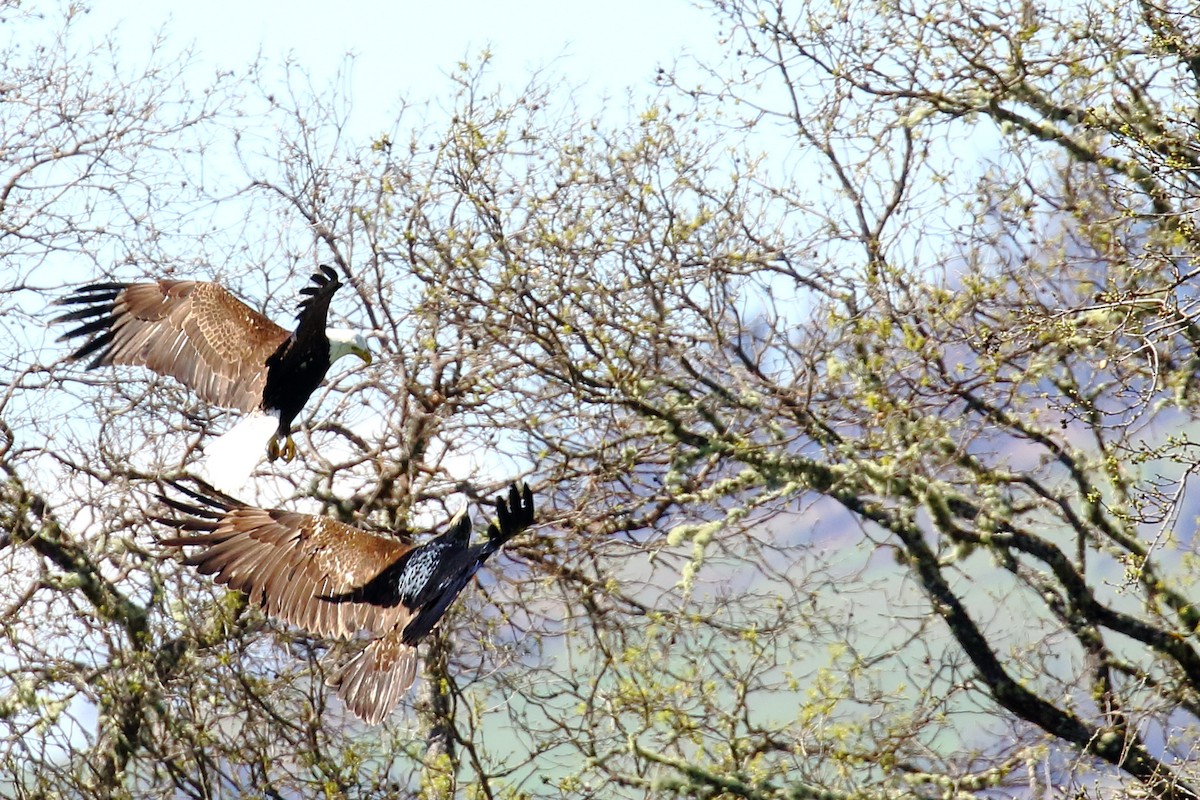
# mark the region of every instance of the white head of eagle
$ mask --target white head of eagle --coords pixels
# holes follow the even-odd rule
[[[346,328],[331,328],[326,328],[326,335],[329,340],[330,362],[334,363],[342,357],[352,355],[356,356],[368,365],[372,364],[372,356],[367,344],[366,338],[362,332]]]

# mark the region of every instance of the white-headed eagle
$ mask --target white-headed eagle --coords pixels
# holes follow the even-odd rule
[[[221,285],[209,282],[165,279],[141,283],[98,283],[82,287],[55,304],[75,307],[52,323],[82,323],[63,334],[58,341],[89,337],[71,356],[72,361],[92,357],[87,369],[110,365],[137,365],[177,379],[209,404],[251,413],[246,420],[208,447],[207,472],[225,487],[236,487],[247,477],[261,455],[264,441],[270,459],[291,460],[297,452],[291,434],[294,419],[323,380],[332,363],[345,355],[356,355],[369,365],[371,356],[362,333],[325,326],[331,299],[342,284],[333,269],[323,265],[303,290],[295,331],[288,331],[248,306]]]
[[[348,637],[367,632],[372,638],[359,655],[337,669],[327,680],[351,712],[372,725],[384,720],[412,684],[416,675],[418,642],[437,625],[451,604],[488,558],[514,536],[534,524],[533,497],[528,485],[510,487],[507,498],[496,497],[496,515],[481,543],[470,545],[472,522],[464,509],[449,522],[448,531],[419,546],[324,517],[248,506],[205,487],[194,489],[173,483],[182,499],[159,495],[163,503],[183,515],[156,516],[156,520],[189,534],[160,540],[167,547],[197,547],[184,562],[232,589],[240,590],[269,615],[318,636]]]

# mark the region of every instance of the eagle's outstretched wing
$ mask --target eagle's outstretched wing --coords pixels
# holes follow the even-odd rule
[[[328,681],[352,712],[371,724],[382,721],[412,684],[416,673],[416,646],[437,624],[486,559],[510,538],[533,523],[533,501],[529,487],[511,487],[507,499],[496,498],[498,521],[489,524],[487,540],[470,546],[471,522],[465,514],[451,522],[448,531],[417,547],[324,517],[248,506],[205,486],[195,490],[174,482],[179,499],[160,494],[161,501],[179,514],[155,518],[187,534],[159,540],[168,547],[198,546],[184,561],[222,584],[244,592],[271,615],[318,635],[345,637],[368,631],[374,637],[361,653],[331,674]]]
[[[92,357],[88,369],[110,364],[142,366],[179,380],[206,402],[222,407],[250,411],[260,407],[266,378],[266,361],[291,334],[238,299],[224,287],[210,282],[162,280],[142,283],[99,283],[85,286],[56,302],[76,309],[54,319],[54,323],[83,323],[61,335],[58,341],[89,337],[70,357],[77,360]]]

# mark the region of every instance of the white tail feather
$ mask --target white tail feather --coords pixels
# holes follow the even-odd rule
[[[228,494],[235,494],[244,486],[254,469],[265,454],[267,444],[278,428],[278,415],[253,412],[245,417],[232,428],[205,447],[206,456],[200,467],[201,476],[212,486]]]

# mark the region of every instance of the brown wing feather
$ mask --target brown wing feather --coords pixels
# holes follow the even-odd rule
[[[202,547],[185,561],[216,581],[246,593],[252,601],[261,604],[268,614],[319,635],[345,637],[364,629],[378,633],[406,624],[413,612],[399,605],[389,607],[348,600],[333,602],[320,598],[344,594],[367,582],[414,547],[325,517],[247,507],[235,507],[221,515],[213,532],[161,540],[161,545]]]
[[[111,364],[144,366],[160,374],[172,376],[196,392],[200,398],[215,405],[247,411],[260,407],[266,376],[265,361],[291,333],[247,306],[221,285],[206,282],[161,280],[156,282],[125,285],[108,284],[85,288],[60,303],[91,306],[61,317],[58,321],[98,318],[65,334],[62,339],[93,333],[95,337],[73,355],[77,358],[101,350],[89,367]]]

